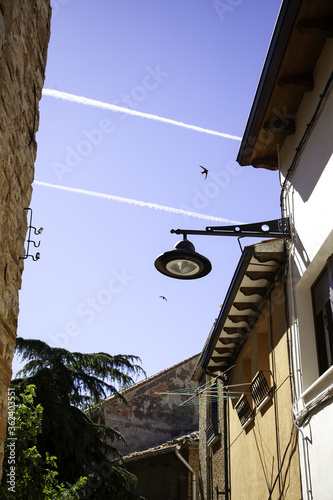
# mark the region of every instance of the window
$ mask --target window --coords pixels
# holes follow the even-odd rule
[[[214,444],[217,440],[219,436],[218,413],[218,391],[217,382],[215,381],[208,392],[208,401],[207,410],[208,408],[207,419],[206,438],[207,446]]]
[[[253,400],[257,409],[258,410],[271,395],[271,391],[263,371],[259,371],[253,380],[250,386],[250,389]]]
[[[333,255],[327,260],[327,265],[312,287],[312,297],[315,329],[319,374],[322,375],[329,367],[333,365],[333,324],[332,317],[333,285]]]
[[[235,407],[237,413],[242,426],[243,427],[245,427],[248,422],[250,422],[253,416],[253,412],[250,405],[246,395],[243,395],[237,403]]]

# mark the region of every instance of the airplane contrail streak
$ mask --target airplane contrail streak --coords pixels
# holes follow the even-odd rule
[[[44,88],[42,92],[43,95],[76,103],[99,108],[111,111],[125,113],[130,115],[166,123],[203,133],[209,134],[233,140],[241,141],[241,137],[212,130],[188,124],[167,118],[152,114],[146,113],[104,102],[56,90]]]
[[[143,207],[159,210],[176,214],[208,220],[217,222],[221,222],[239,224],[240,222],[214,216],[207,215],[182,209],[170,207],[153,203],[141,201],[123,197],[93,191],[53,184],[35,180],[33,184],[37,185],[69,192],[100,198]]]

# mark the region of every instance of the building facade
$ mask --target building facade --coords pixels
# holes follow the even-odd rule
[[[107,426],[120,432],[127,442],[127,446],[118,446],[119,451],[125,455],[158,446],[168,441],[198,430],[198,405],[191,405],[181,406],[182,396],[176,395],[180,391],[187,391],[191,386],[195,387],[194,383],[189,382],[198,357],[196,355],[138,383],[125,390],[123,394],[127,403],[122,403],[117,396],[112,396],[104,401],[102,412],[100,416],[100,422]]]
[[[292,231],[288,253],[288,272],[286,278],[288,317],[287,323],[290,347],[293,387],[291,410],[291,419],[298,436],[302,489],[302,498],[307,500],[314,499],[327,500],[332,497],[333,479],[330,466],[333,456],[332,428],[333,414],[332,396],[333,392],[333,276],[332,272],[333,232],[331,187],[333,183],[333,95],[332,91],[333,49],[333,5],[331,1],[312,2],[304,0],[284,1],[272,40],[237,159],[240,164],[279,170],[281,185],[281,202],[282,216],[290,219]]]
[[[25,249],[24,244],[27,231],[27,219],[31,196],[37,145],[35,139],[39,121],[38,105],[43,87],[50,30],[51,9],[49,0],[0,0],[0,112],[1,116],[0,127],[1,166],[0,173],[0,333],[0,470],[2,470],[3,454],[7,423],[8,393],[12,372],[12,361],[15,344],[19,306],[18,294],[21,287],[21,281],[24,264]]]
[[[297,434],[290,417],[292,385],[288,338],[286,330],[286,306],[284,280],[286,265],[286,248],[283,240],[270,240],[245,247],[217,319],[212,328],[193,375],[193,380],[198,381],[202,389],[200,411],[200,468],[202,479],[202,500],[211,500],[220,498],[233,499],[280,499],[284,498],[301,499],[301,492],[297,443]]]
[[[198,500],[199,478],[198,474],[199,416],[198,404],[184,404],[191,396],[191,391],[196,391],[196,384],[189,380],[200,355],[195,355],[126,389],[123,393],[126,403],[122,402],[116,395],[106,399],[99,413],[95,415],[94,420],[116,430],[125,438],[127,446],[116,445],[122,456],[120,460],[121,465],[134,474],[138,480],[136,493],[150,500]]]
[[[127,455],[122,458],[122,466],[135,475],[138,479],[137,494],[149,500],[199,500],[199,461],[198,457],[199,449],[199,435],[197,431],[149,449]]]

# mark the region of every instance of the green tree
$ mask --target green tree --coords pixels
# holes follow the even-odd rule
[[[3,466],[3,478],[0,490],[0,499],[34,500],[39,499],[57,499],[66,500],[79,499],[87,478],[80,478],[76,485],[59,484],[57,468],[57,458],[46,453],[45,460],[37,450],[37,438],[41,431],[43,409],[40,404],[34,405],[35,389],[33,385],[25,387],[25,391],[17,396],[12,388],[9,392],[10,408]]]
[[[117,448],[113,445],[115,441],[126,442],[119,432],[103,425],[93,423],[87,408],[114,394],[126,402],[120,391],[134,383],[134,378],[145,373],[139,364],[140,360],[137,356],[127,355],[118,355],[114,356],[104,353],[88,353],[70,352],[62,348],[51,347],[41,340],[17,338],[16,351],[27,362],[19,374],[21,378],[17,378],[11,383],[15,387],[24,387],[32,384],[36,386],[36,402],[44,408],[41,433],[38,437],[37,448],[44,457],[48,451],[58,458],[59,479],[63,482],[75,483],[82,476],[87,476],[86,496],[81,498],[108,498],[118,500],[136,498],[131,492],[136,483],[136,478],[124,469],[112,466],[110,460],[119,456]]]

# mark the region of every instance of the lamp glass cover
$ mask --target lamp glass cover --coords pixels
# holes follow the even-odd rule
[[[199,272],[200,268],[197,263],[190,260],[184,259],[174,259],[167,263],[166,266],[167,271],[174,275],[187,276],[195,275]]]

